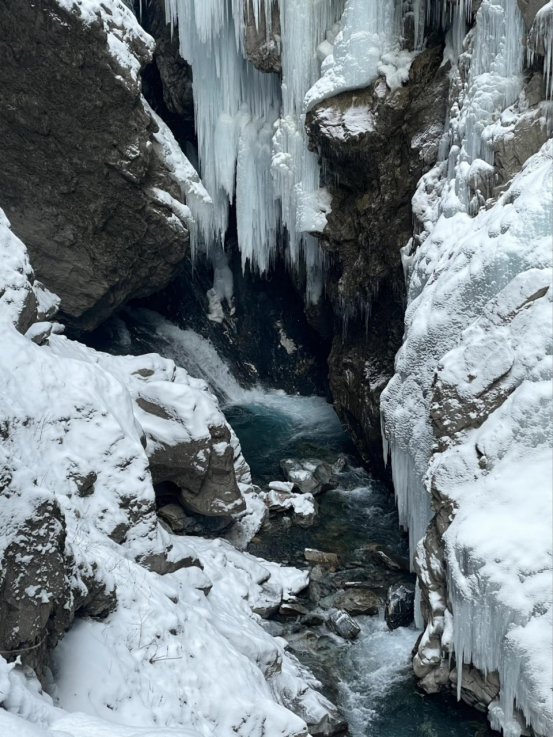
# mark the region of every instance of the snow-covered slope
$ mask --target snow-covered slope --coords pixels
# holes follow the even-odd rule
[[[0,674],[0,734],[52,737],[61,733],[77,737],[129,737],[137,735],[299,736],[333,712],[332,705],[313,689],[318,682],[284,651],[284,643],[266,633],[252,609],[268,581],[286,597],[307,586],[307,574],[259,561],[224,542],[174,536],[157,522],[152,474],[170,473],[183,492],[182,504],[190,506],[207,496],[220,507],[208,513],[232,514],[245,508],[243,494],[250,491],[248,470],[238,444],[205,383],[157,355],[115,357],[93,351],[60,335],[60,327],[50,321],[57,302],[34,279],[23,244],[12,234],[3,212],[0,224],[0,512],[0,604],[2,608]],[[38,668],[42,686],[29,666],[15,660],[16,656]],[[57,643],[50,661],[47,654]]]
[[[422,610],[426,628],[413,664],[424,688],[433,692],[452,682],[464,698],[488,707],[492,724],[509,736],[519,735],[526,722],[541,736],[553,731],[551,648],[553,555],[551,506],[553,433],[552,424],[552,334],[553,144],[550,137],[550,102],[539,102],[544,90],[540,74],[525,85],[523,23],[516,3],[509,0],[484,0],[452,74],[453,105],[443,144],[443,160],[422,179],[412,205],[417,223],[414,239],[403,252],[409,288],[404,343],[396,359],[396,374],[382,396],[382,412],[386,456],[389,449],[402,522],[409,528],[421,590]]]

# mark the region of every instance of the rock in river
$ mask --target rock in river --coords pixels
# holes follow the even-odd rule
[[[385,616],[386,622],[391,630],[404,626],[409,626],[414,618],[415,585],[411,583],[399,583],[391,585],[388,591],[385,610]]]

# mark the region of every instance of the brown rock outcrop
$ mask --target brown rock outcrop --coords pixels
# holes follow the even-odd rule
[[[281,55],[281,28],[279,8],[277,0],[266,0],[261,4],[259,16],[256,22],[252,0],[248,0],[244,9],[245,20],[244,45],[246,57],[256,68],[263,72],[280,72],[282,68]],[[266,2],[271,2],[271,18],[270,29],[267,29]]]

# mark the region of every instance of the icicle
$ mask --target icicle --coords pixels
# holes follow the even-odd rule
[[[213,201],[213,216],[210,222],[202,221],[200,237],[207,251],[213,242],[222,242],[228,227],[229,205],[235,198],[235,184],[240,189],[239,242],[244,244],[244,262],[249,259],[252,266],[262,272],[266,271],[275,250],[279,219],[270,177],[267,173],[270,162],[269,132],[277,119],[280,106],[280,92],[277,76],[260,73],[245,60],[241,52],[244,22],[244,0],[166,0],[167,19],[178,26],[181,54],[193,67],[196,128],[198,133],[199,157],[202,180]],[[254,12],[259,12],[260,0],[253,0]]]
[[[470,165],[479,158],[488,164],[493,164],[493,138],[485,135],[486,128],[495,120],[504,109],[514,103],[523,88],[524,49],[522,43],[524,24],[517,3],[510,0],[483,0],[479,10],[472,43],[471,60],[466,90],[459,114],[449,121],[448,179],[455,184],[448,191],[448,197],[443,199],[441,210],[444,214],[453,214],[461,209],[474,215],[480,207],[472,201],[468,183]],[[449,41],[453,48],[453,58],[457,57],[462,50],[467,14],[472,5],[461,0],[455,11]]]
[[[412,55],[405,51],[400,58],[400,41],[401,11],[395,0],[347,0],[341,22],[341,30],[334,44],[333,52],[322,63],[322,76],[308,92],[305,100],[307,109],[319,102],[342,91],[367,86],[373,82],[379,74],[389,75],[393,66],[395,71],[403,65],[408,67]]]
[[[553,0],[551,0],[538,11],[529,35],[528,42],[528,60],[530,65],[533,64],[535,53],[538,53],[544,56],[544,70],[546,94],[547,99],[553,98]]]

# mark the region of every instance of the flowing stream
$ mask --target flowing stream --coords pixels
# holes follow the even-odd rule
[[[348,453],[350,464],[339,476],[341,486],[320,496],[320,523],[316,528],[304,529],[294,526],[262,531],[249,546],[249,551],[262,557],[305,567],[304,548],[311,547],[336,553],[345,560],[354,557],[357,550],[368,542],[382,543],[395,553],[406,555],[408,551],[407,537],[400,531],[393,496],[385,485],[371,477],[358,460],[331,407],[323,399],[295,397],[272,393],[245,403],[227,405],[225,413],[240,439],[245,457],[251,467],[254,482],[260,485],[282,478],[278,461],[287,457],[315,457],[332,461],[342,453]],[[315,631],[284,633],[297,657],[312,669],[326,687],[327,695],[337,703],[349,723],[351,737],[483,737],[491,734],[484,716],[449,697],[423,695],[417,688],[410,664],[411,654],[419,633],[413,626],[390,631],[382,617],[357,617],[362,631],[353,644]]]
[[[262,487],[275,480],[285,480],[279,466],[283,458],[318,458],[332,463],[341,457],[347,457],[348,463],[338,475],[339,487],[320,496],[320,520],[316,527],[305,529],[288,523],[282,515],[270,520],[249,545],[249,551],[260,557],[305,568],[304,549],[308,547],[338,554],[346,568],[354,569],[361,548],[368,543],[381,543],[395,555],[408,555],[407,537],[400,529],[393,495],[388,488],[365,470],[331,406],[323,398],[290,396],[281,392],[242,389],[210,343],[192,331],[179,329],[155,313],[140,309],[129,314],[109,335],[109,348],[114,352],[142,353],[155,351],[183,366],[193,375],[202,377],[219,397],[226,416],[240,439],[244,455],[251,468],[254,483]],[[349,737],[483,737],[491,735],[485,717],[449,696],[425,696],[417,689],[410,662],[412,650],[420,633],[412,626],[390,631],[382,615],[357,617],[361,632],[356,640],[349,642],[331,634],[325,627],[305,627],[293,622],[267,622],[268,631],[286,638],[292,651],[322,682],[325,693],[337,704],[349,723]]]

